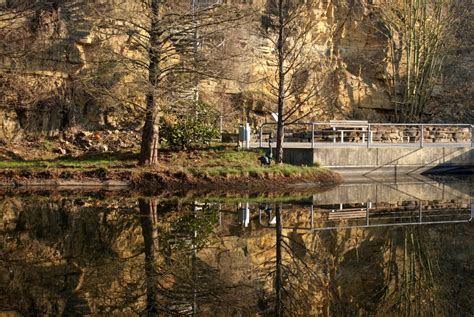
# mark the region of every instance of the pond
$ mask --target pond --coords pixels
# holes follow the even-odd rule
[[[350,181],[337,187],[324,190],[303,186],[296,186],[284,193],[166,193],[150,194],[78,189],[47,191],[0,191],[0,316],[69,315],[117,315],[286,316],[321,316],[397,315],[407,316],[434,315],[474,316],[474,266],[472,178],[433,180],[418,176],[394,180],[365,179]]]

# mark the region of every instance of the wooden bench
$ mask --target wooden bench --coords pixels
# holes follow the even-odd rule
[[[330,120],[329,124],[334,128],[344,127],[345,128],[368,128],[368,121],[360,120]]]
[[[329,220],[344,220],[353,219],[366,218],[367,214],[366,210],[354,208],[352,209],[344,209],[343,211],[339,211],[339,210],[333,212],[329,212],[328,217]]]
[[[333,142],[335,143],[339,141],[344,144],[344,139],[347,138],[349,142],[353,142],[362,141],[363,144],[366,139],[366,134],[368,130],[368,125],[369,125],[368,121],[360,120],[330,120],[329,124],[333,131],[337,132],[336,135],[333,135]]]

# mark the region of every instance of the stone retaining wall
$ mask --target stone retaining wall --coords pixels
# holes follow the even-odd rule
[[[392,143],[407,143],[420,142],[421,134],[421,128],[416,126],[411,127],[383,126],[372,126],[372,138],[373,142]],[[425,126],[423,129],[423,143],[471,143],[471,130],[467,127],[432,126]]]

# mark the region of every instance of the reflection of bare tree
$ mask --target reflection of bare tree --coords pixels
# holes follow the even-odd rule
[[[382,310],[388,313],[395,311],[406,316],[420,316],[429,313],[435,313],[437,306],[437,300],[440,291],[436,277],[439,269],[435,260],[436,258],[429,246],[429,240],[428,233],[421,227],[414,227],[410,226],[401,228],[401,230],[387,230],[387,236],[386,243],[383,250],[386,255],[386,268],[383,295],[383,299],[381,302]]]
[[[438,255],[432,245],[433,239],[426,228],[412,226],[383,229],[338,229],[318,232],[298,233],[297,209],[284,214],[286,222],[289,218],[296,222],[291,232],[281,227],[282,213],[278,205],[275,220],[276,227],[275,272],[276,284],[275,311],[279,314],[288,315],[296,315],[310,312],[315,314],[332,315],[371,314],[382,312],[387,314],[422,315],[446,310],[442,303],[443,293],[437,276],[440,269],[436,263]],[[302,223],[309,220],[305,218]]]
[[[0,229],[0,276],[0,308],[20,311],[28,316],[39,310],[54,315],[69,314],[75,312],[100,314],[127,313],[152,315],[188,313],[200,309],[204,303],[219,303],[221,296],[225,295],[225,284],[221,282],[216,272],[203,262],[193,248],[187,248],[185,243],[178,243],[167,238],[175,236],[201,248],[207,245],[208,236],[215,224],[212,211],[203,212],[204,217],[194,216],[186,210],[189,206],[182,207],[174,203],[160,201],[156,198],[144,198],[139,200],[139,214],[130,213],[135,201],[121,202],[124,212],[114,210],[117,201],[103,201],[85,198],[55,200],[51,197],[47,199],[34,199],[30,202],[19,200],[11,204],[0,203],[4,218],[8,215],[9,222]],[[194,238],[194,228],[198,233]]]
[[[140,216],[140,223],[142,230],[144,245],[145,261],[144,265],[145,269],[146,304],[145,312],[149,315],[155,315],[158,311],[155,284],[155,273],[154,264],[156,260],[155,253],[157,249],[155,245],[157,241],[156,236],[157,236],[156,225],[156,209],[157,203],[155,199],[151,198],[152,199],[139,199]]]
[[[216,211],[205,207],[197,211],[192,209],[192,204],[181,206],[176,210],[177,206],[171,206],[166,202],[160,202],[155,198],[141,198],[139,202],[140,212],[140,221],[144,244],[145,262],[144,266],[146,295],[146,306],[145,311],[147,315],[155,315],[162,313],[173,315],[187,314],[193,315],[203,311],[200,306],[220,304],[230,286],[220,280],[217,270],[212,268],[201,260],[198,255],[199,251],[207,245],[209,237],[217,220]],[[170,209],[175,211],[169,214]]]
[[[281,316],[283,308],[282,298],[283,284],[282,286],[283,278],[283,274],[282,269],[283,271],[282,250],[282,235],[281,212],[281,203],[276,208],[276,266],[275,283],[276,303],[275,308],[275,312],[277,316]]]
[[[268,301],[274,303],[273,308],[268,308],[269,310],[274,309],[273,312],[276,316],[297,315],[305,315],[315,313],[318,308],[314,304],[317,297],[324,289],[324,283],[319,272],[321,264],[316,253],[306,246],[304,241],[299,234],[295,231],[288,233],[284,232],[282,225],[282,203],[276,205],[275,210],[275,233],[274,258],[270,258],[262,265],[268,273],[262,276],[266,278],[270,275],[274,280],[274,297],[270,297]]]

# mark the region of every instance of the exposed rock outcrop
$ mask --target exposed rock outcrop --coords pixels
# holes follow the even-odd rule
[[[22,137],[25,133],[39,133],[43,135],[54,135],[70,126],[81,126],[89,130],[107,126],[115,127],[139,121],[140,105],[145,101],[140,91],[143,87],[143,73],[137,68],[124,67],[116,57],[120,55],[140,60],[140,50],[129,46],[130,35],[126,32],[111,36],[107,13],[115,14],[119,5],[112,1],[56,0],[41,6],[35,6],[13,19],[14,23],[0,22],[0,63],[5,71],[0,72],[0,118],[0,142],[8,143]],[[315,43],[311,54],[329,60],[330,66],[324,70],[332,73],[325,84],[334,94],[335,98],[315,106],[311,120],[324,120],[336,118],[367,118],[374,121],[386,120],[394,110],[385,91],[384,72],[387,43],[376,1],[354,0],[322,1],[307,16],[317,24],[310,36]],[[248,120],[257,125],[268,119],[268,93],[259,80],[275,70],[275,53],[271,42],[260,34],[265,25],[263,20],[247,25],[240,25],[223,33],[226,41],[220,48],[240,57],[223,61],[220,66],[225,68],[228,76],[236,79],[201,79],[199,84],[200,94],[204,101],[214,104],[218,111],[224,114],[224,127],[234,130],[237,120]],[[434,92],[434,98],[427,110],[433,121],[473,121],[473,84],[472,23],[472,1],[458,1],[460,20],[452,22],[461,26],[452,42],[453,51],[447,55],[443,75]],[[261,13],[267,6],[266,1],[260,0],[246,4]],[[11,17],[15,14],[7,1],[0,4],[0,11]],[[120,10],[137,10],[133,0],[120,2]],[[171,40],[170,45],[178,45]]]

